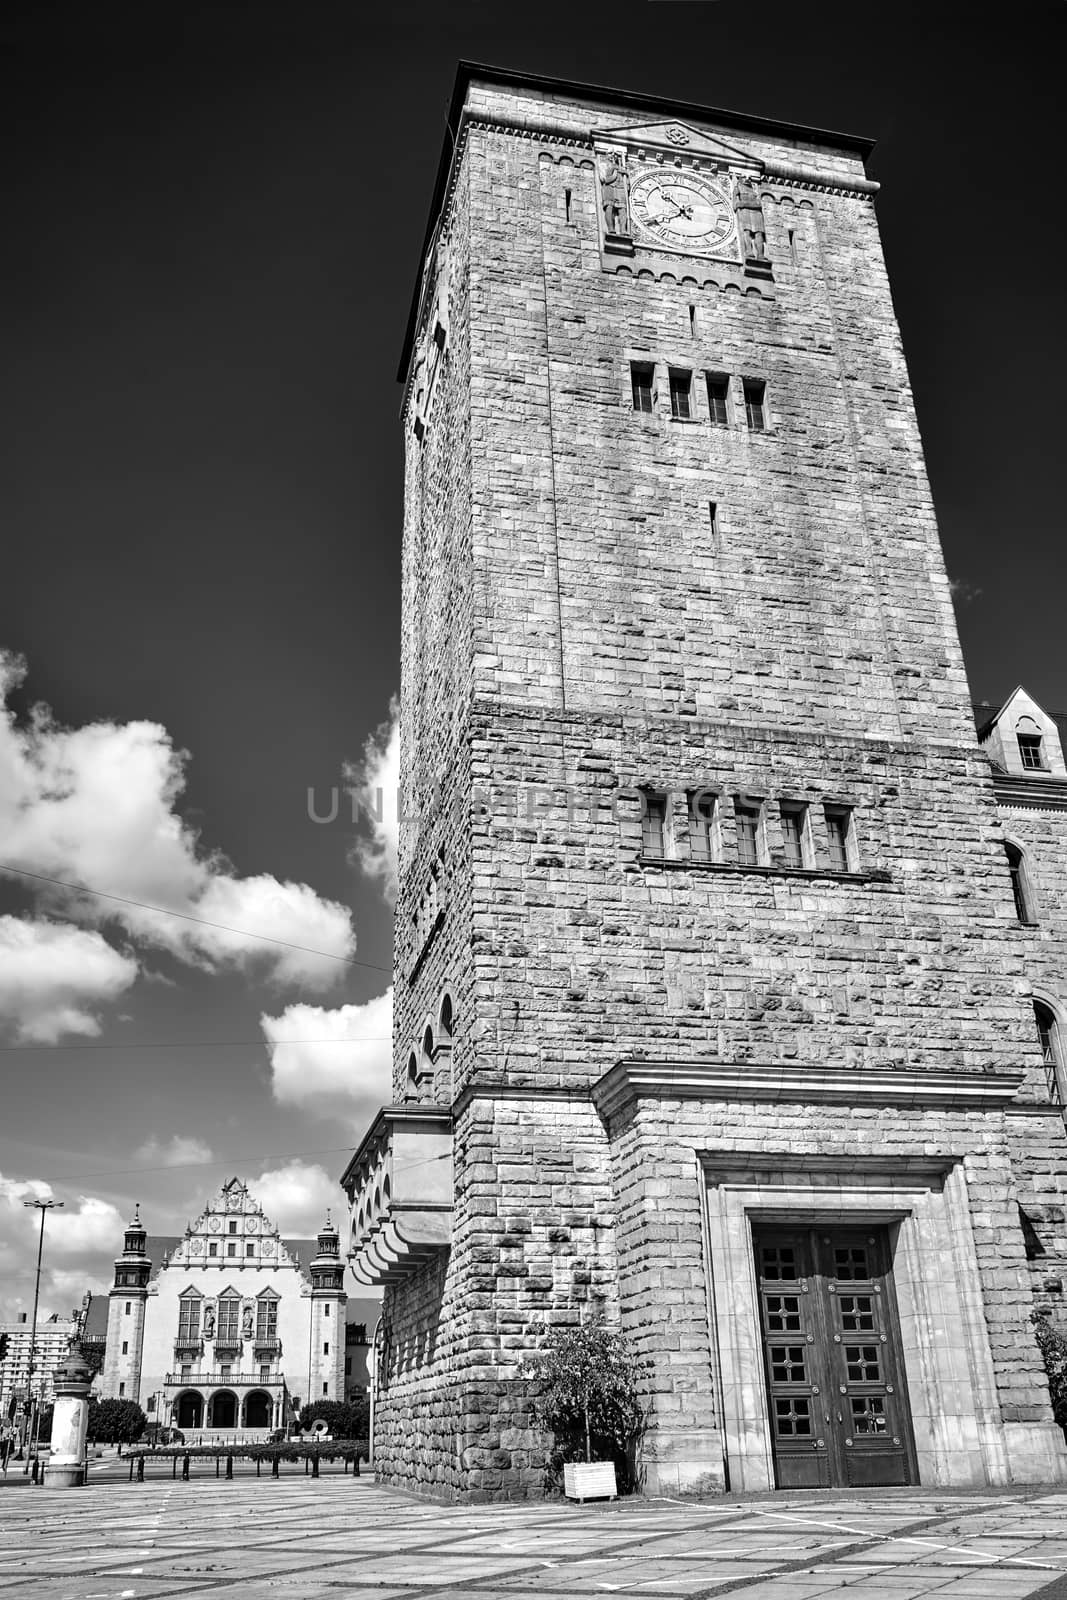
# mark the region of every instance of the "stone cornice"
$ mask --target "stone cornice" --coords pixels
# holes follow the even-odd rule
[[[843,1105],[964,1106],[1001,1110],[1012,1102],[1024,1076],[1021,1071],[972,1073],[947,1069],[850,1069],[791,1063],[738,1063],[691,1059],[676,1062],[633,1057],[622,1059],[593,1086],[592,1098],[604,1120],[610,1119],[640,1099],[770,1101],[803,1104]]]
[[[453,1117],[458,1119],[475,1100],[554,1100],[588,1102],[592,1090],[586,1085],[548,1085],[511,1081],[498,1078],[476,1077],[466,1084],[458,1093],[452,1107]]]
[[[999,805],[1008,808],[1054,812],[1067,811],[1067,780],[1039,774],[1020,776],[1007,774],[994,770],[993,775],[994,792]]]

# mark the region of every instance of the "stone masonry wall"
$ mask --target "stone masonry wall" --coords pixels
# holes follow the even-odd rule
[[[446,1073],[431,1061],[431,1097],[456,1096],[453,1245],[442,1261],[385,1293],[388,1380],[379,1400],[379,1470],[388,1481],[452,1495],[493,1498],[542,1492],[544,1443],[533,1434],[520,1375],[541,1328],[597,1307],[635,1330],[654,1357],[656,1411],[714,1431],[695,1149],[753,1137],[752,1106],[654,1107],[651,1139],[612,1152],[587,1090],[624,1055],[887,1068],[1025,1069],[1024,1099],[1037,1108],[1044,1084],[987,763],[975,749],[965,679],[906,371],[869,198],[766,180],[761,186],[774,281],[755,283],[730,270],[639,257],[604,268],[590,131],[636,119],[548,94],[475,85],[458,179],[435,250],[437,283],[449,282],[448,337],[422,439],[416,438],[417,379],[408,393],[402,758],[405,802],[419,813],[402,834],[397,930],[395,1093],[406,1094],[406,1059],[450,986],[458,1014]],[[767,1147],[866,1155],[950,1143],[974,1163],[974,1224],[1002,1411],[1016,1419],[1048,1415],[1027,1318],[1029,1290],[1003,1132],[987,1165],[984,1124],[862,1112],[780,1107],[758,1119]],[[686,790],[717,790],[723,826],[722,864],[697,868],[682,828],[673,860],[645,860],[635,785],[672,790],[679,824]],[[811,872],[740,868],[732,818],[737,793],[763,799],[770,856],[781,846],[780,801],[809,804],[816,861]],[[831,184],[860,176],[856,156],[807,141],[718,130],[737,147],[823,171]],[[830,873],[823,817],[825,803],[854,808],[856,871]],[[701,386],[707,371],[730,375],[731,425],[712,426]],[[694,418],[670,418],[665,376],[670,367],[693,371]],[[631,405],[630,361],[655,365],[658,401],[649,417]],[[448,878],[441,920],[427,939],[419,911],[437,862]],[[1037,1115],[1011,1123],[1021,1148],[1039,1126],[1052,1165],[1062,1162],[1063,1133]],[[746,428],[741,378],[766,380],[768,429]]]
[[[1067,812],[1003,806],[999,811],[1004,836],[1022,850],[1036,925],[1015,925],[1013,939],[1035,996],[1050,1006],[1058,1020],[1061,1062],[1067,1062],[1063,1053],[1067,1040],[1067,911],[1062,888],[1067,879]],[[1036,1237],[1031,1265],[1036,1302],[1058,1322],[1067,1324],[1067,1153],[1060,1117],[1022,1120],[1015,1125],[1015,1163],[1019,1178],[1019,1198]]]

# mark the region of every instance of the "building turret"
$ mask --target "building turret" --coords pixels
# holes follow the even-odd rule
[[[339,1235],[327,1211],[326,1221],[317,1236],[317,1253],[311,1262],[312,1298],[308,1400],[344,1400],[345,1321],[346,1293],[344,1289],[345,1263],[341,1255]]]
[[[147,1233],[140,1219],[139,1206],[135,1206],[134,1214],[125,1232],[123,1253],[115,1260],[114,1284],[109,1295],[108,1328],[101,1390],[105,1397],[139,1400],[145,1315],[152,1261],[147,1254]]]

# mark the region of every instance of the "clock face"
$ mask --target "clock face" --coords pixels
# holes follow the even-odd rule
[[[670,249],[695,253],[721,252],[732,239],[736,230],[734,211],[728,195],[713,182],[696,173],[657,169],[641,175],[632,183],[630,201],[632,214],[642,233],[653,238]]]

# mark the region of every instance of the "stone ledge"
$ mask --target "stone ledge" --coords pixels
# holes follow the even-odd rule
[[[712,862],[691,858],[670,858],[642,855],[637,859],[640,868],[667,870],[680,870],[716,874],[725,873],[805,881],[828,880],[846,883],[892,883],[892,875],[887,869],[872,869],[864,871],[841,871],[828,868],[798,868],[765,864],[748,864],[733,862]]]
[[[943,1069],[847,1069],[805,1064],[732,1063],[707,1060],[669,1062],[624,1057],[593,1086],[592,1097],[602,1118],[608,1120],[641,1099],[735,1100],[847,1105],[962,1106],[1002,1110],[1013,1100],[1024,1075],[1021,1071],[976,1073]]]

